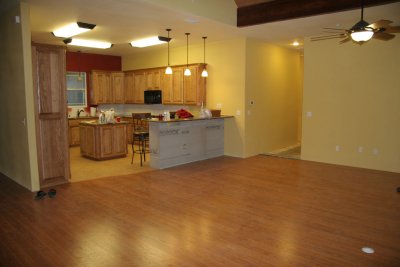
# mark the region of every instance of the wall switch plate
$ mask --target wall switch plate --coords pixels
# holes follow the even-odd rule
[[[239,110],[237,110],[236,113],[237,116],[240,116],[241,115],[241,111]]]
[[[307,111],[306,114],[307,117],[312,117],[313,113],[311,111]]]
[[[364,149],[362,146],[359,146],[358,148],[358,152],[361,153],[363,153]]]
[[[340,146],[338,145],[335,146],[335,151],[338,152],[340,151]]]
[[[221,109],[222,108],[222,104],[221,103],[217,103],[216,105],[217,109]]]
[[[373,148],[372,152],[374,156],[375,155],[378,155],[379,153],[379,149],[377,148]]]
[[[247,116],[248,114],[250,117],[251,113],[251,110],[248,110],[247,112]]]
[[[20,16],[15,16],[15,23],[19,24],[20,22]]]

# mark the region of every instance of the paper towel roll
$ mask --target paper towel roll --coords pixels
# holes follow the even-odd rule
[[[90,116],[95,117],[96,117],[96,108],[94,107],[90,107]]]

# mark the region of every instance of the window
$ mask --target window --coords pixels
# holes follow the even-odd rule
[[[86,95],[87,97],[86,88],[86,73],[84,72],[67,72],[66,76],[67,88],[67,93],[68,107],[86,107],[87,105],[87,100]]]

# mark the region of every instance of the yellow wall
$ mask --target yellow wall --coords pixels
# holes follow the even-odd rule
[[[400,35],[393,40],[387,41],[372,40],[362,46],[351,43],[340,45],[337,40],[329,41],[311,42],[307,40],[305,44],[305,63],[303,113],[302,152],[302,159],[388,171],[400,172],[400,43]],[[313,117],[305,117],[306,112],[313,112]],[[363,147],[363,153],[358,152],[359,147]],[[336,152],[336,145],[340,146],[340,151]]]
[[[268,152],[292,146],[297,145],[299,141],[298,133],[299,123],[298,117],[301,112],[299,108],[299,104],[301,100],[302,86],[302,63],[300,53],[296,51],[285,49],[280,47],[255,40],[248,40],[246,47],[246,119],[245,127],[246,151],[246,156],[250,156]]]
[[[31,57],[29,15],[29,8],[28,4],[24,3],[19,4],[19,1],[13,1],[9,9],[2,11],[0,18],[0,30],[2,37],[2,42],[0,42],[0,51],[2,51],[2,59],[0,62],[0,115],[0,124],[2,128],[0,132],[0,171],[18,183],[27,188],[34,191],[39,189],[39,183],[37,162],[35,128],[33,104],[32,62]],[[19,15],[22,23],[15,23],[15,16]]]
[[[236,39],[232,40],[217,42],[208,42],[206,49],[206,60],[209,76],[207,79],[207,107],[213,109],[217,108],[217,104],[222,104],[222,114],[227,115],[235,115],[237,110],[243,113],[244,107],[245,85],[245,39]],[[227,119],[225,125],[225,154],[231,156],[244,157],[244,116],[236,116],[232,119]],[[167,62],[166,46],[163,49],[155,51],[141,53],[122,57],[122,69],[126,70],[165,66]],[[186,64],[186,47],[172,48],[170,54],[170,64],[175,65]],[[203,45],[189,46],[189,63],[199,63],[203,62]]]

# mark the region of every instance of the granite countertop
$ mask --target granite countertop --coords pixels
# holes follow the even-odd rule
[[[203,118],[195,117],[183,119],[176,119],[164,120],[160,120],[157,118],[148,119],[145,121],[152,122],[164,123],[179,122],[189,121],[206,120],[223,119],[229,118],[233,118],[234,116],[223,115],[219,117]]]
[[[98,117],[88,116],[82,116],[78,117],[70,117],[67,119],[71,120],[84,119],[98,119]]]
[[[124,121],[112,123],[99,123],[98,120],[94,120],[90,121],[84,121],[80,122],[80,124],[85,125],[102,126],[108,125],[106,126],[115,125],[128,124],[128,122]]]

